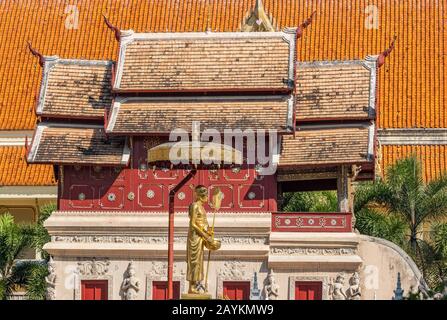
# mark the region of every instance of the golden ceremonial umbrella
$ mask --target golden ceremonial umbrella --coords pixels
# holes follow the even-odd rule
[[[154,147],[148,150],[148,163],[163,163],[170,162],[172,166],[193,165],[191,170],[169,193],[169,214],[168,237],[168,299],[173,299],[173,283],[174,243],[174,200],[176,192],[192,178],[196,175],[197,168],[204,168],[216,166],[222,166],[234,164],[243,164],[243,153],[227,145],[208,142],[193,141],[191,142],[169,142]],[[220,207],[220,195],[215,194],[213,201]],[[213,230],[214,228],[214,217],[213,219]]]
[[[169,161],[176,164],[200,164],[201,166],[215,164],[242,164],[243,158],[241,152],[227,145],[208,142],[196,142],[168,142],[154,147],[148,150],[148,161],[149,163]]]

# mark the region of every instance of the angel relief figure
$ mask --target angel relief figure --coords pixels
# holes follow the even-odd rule
[[[276,282],[274,276],[273,270],[270,270],[267,277],[265,286],[264,287],[264,291],[263,293],[265,300],[277,300],[279,293],[279,287]]]
[[[128,267],[126,273],[127,271],[127,276],[123,281],[122,285],[123,297],[124,300],[136,300],[138,296],[138,292],[140,291],[140,283],[139,279],[135,276],[136,273],[133,262],[131,262]]]
[[[55,300],[56,282],[56,277],[54,262],[51,256],[50,259],[48,263],[48,274],[45,278],[45,282],[47,287],[46,292],[46,300]]]
[[[346,296],[348,300],[360,300],[361,298],[360,280],[359,275],[356,271],[351,277],[349,280],[349,287],[346,291]]]
[[[338,274],[340,275],[337,275],[335,282],[331,284],[330,289],[330,296],[331,296],[333,300],[346,300],[346,298],[347,298],[343,288],[344,284],[344,277],[342,274]]]

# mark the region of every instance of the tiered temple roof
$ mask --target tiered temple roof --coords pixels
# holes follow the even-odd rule
[[[282,32],[236,33],[227,32],[223,33],[166,33],[140,34],[129,31],[121,32],[120,47],[116,74],[112,90],[119,92],[173,92],[198,91],[202,92],[217,91],[269,91],[276,90],[284,92],[290,91],[293,78],[295,43],[294,32],[286,30]]]
[[[348,125],[308,125],[299,127],[295,135],[285,135],[283,139],[280,161],[280,166],[288,167],[299,166],[307,167],[330,166],[336,164],[355,164],[359,165],[374,161],[374,146],[375,142],[374,125],[365,123],[359,123]]]
[[[295,63],[297,29],[288,29],[282,32],[137,34],[132,31],[119,31],[120,55],[110,78],[112,62],[108,61],[64,60],[53,57],[40,57],[44,62],[44,77],[37,111],[46,120],[38,125],[27,159],[29,163],[126,165],[129,158],[127,136],[167,135],[175,129],[192,130],[192,121],[201,121],[201,130],[216,129],[223,134],[225,129],[277,130],[283,137],[280,151],[279,166],[298,169],[313,166],[330,167],[348,164],[372,164],[374,160],[375,142],[375,116],[378,56],[369,56],[365,59],[329,62]],[[78,119],[97,121],[97,125],[87,125]],[[340,73],[339,81],[334,82],[334,73]],[[364,171],[375,167],[370,165]]]
[[[313,12],[317,11],[314,22],[297,44],[299,58],[301,62],[362,59],[369,54],[378,53],[387,47],[391,36],[397,34],[399,38],[395,49],[378,78],[382,88],[378,91],[378,98],[381,102],[377,123],[379,128],[447,128],[447,119],[445,105],[447,93],[443,85],[447,76],[447,69],[443,67],[447,42],[447,32],[442,26],[447,12],[440,2],[402,0],[398,2],[386,0],[359,0],[353,4],[351,0],[340,0],[330,4],[314,0],[283,1],[263,0],[265,12],[261,18],[268,18],[270,23],[257,25],[258,18],[253,8],[254,0],[230,0],[225,2],[216,0],[181,2],[174,0],[142,2],[138,0],[129,0],[124,3],[95,0],[75,4],[75,8],[68,10],[67,4],[62,2],[32,2],[20,0],[0,2],[0,10],[2,31],[0,35],[5,45],[0,47],[0,57],[3,62],[0,66],[0,130],[31,130],[35,126],[36,118],[34,104],[38,94],[41,72],[37,60],[30,57],[25,42],[30,40],[35,48],[48,55],[56,54],[75,59],[118,60],[118,44],[103,23],[103,14],[107,15],[110,21],[124,29],[131,28],[139,32],[188,32],[256,30],[269,31],[286,27],[296,26]],[[426,180],[438,176],[447,166],[447,149],[442,145],[420,145],[388,145],[382,147],[382,167],[407,154],[415,153],[423,160]],[[52,168],[43,166],[26,166],[20,146],[2,147],[1,154],[12,155],[1,159],[0,168],[11,176],[3,185],[52,183]],[[21,172],[11,171],[10,161],[14,162],[13,167]],[[414,28],[416,22],[425,28]],[[29,179],[21,178],[26,172]]]
[[[266,130],[273,129],[279,132],[291,132],[293,128],[293,96],[272,96],[218,97],[197,97],[145,98],[117,98],[113,103],[106,129],[107,133],[130,135],[141,134],[167,134],[176,128],[191,132],[191,121],[200,121],[201,129],[215,129],[222,132],[226,129],[261,129]]]
[[[297,78],[297,113],[297,121],[302,122],[307,121],[330,120],[336,121],[341,119],[360,120],[375,119],[376,89],[376,74],[374,58],[368,58],[364,60],[342,61],[302,62],[298,63]]]
[[[129,152],[125,137],[105,137],[103,126],[61,124],[50,122],[41,122],[36,129],[32,145],[30,146],[27,161],[30,163],[38,163],[100,165],[106,165],[124,166],[128,164],[129,160]]]
[[[37,115],[43,117],[55,117],[59,118],[71,117],[83,119],[102,119],[104,115],[104,109],[110,106],[112,100],[111,85],[112,61],[75,60],[77,59],[61,59],[56,56],[45,58],[45,60],[42,83],[36,110]]]

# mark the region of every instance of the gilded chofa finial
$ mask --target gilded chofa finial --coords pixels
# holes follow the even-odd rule
[[[272,18],[265,12],[264,6],[262,0],[256,0],[255,6],[246,16],[242,25],[241,30],[244,32],[264,32],[275,31],[275,29],[272,22]]]

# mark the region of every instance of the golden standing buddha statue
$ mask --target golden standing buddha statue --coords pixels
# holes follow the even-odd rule
[[[214,251],[219,249],[221,245],[220,241],[214,239],[214,229],[209,227],[205,209],[204,209],[203,205],[208,202],[208,192],[205,186],[200,185],[195,188],[195,201],[189,206],[189,218],[190,218],[187,242],[187,279],[189,282],[188,294],[200,294],[198,287],[204,278],[204,248]]]

